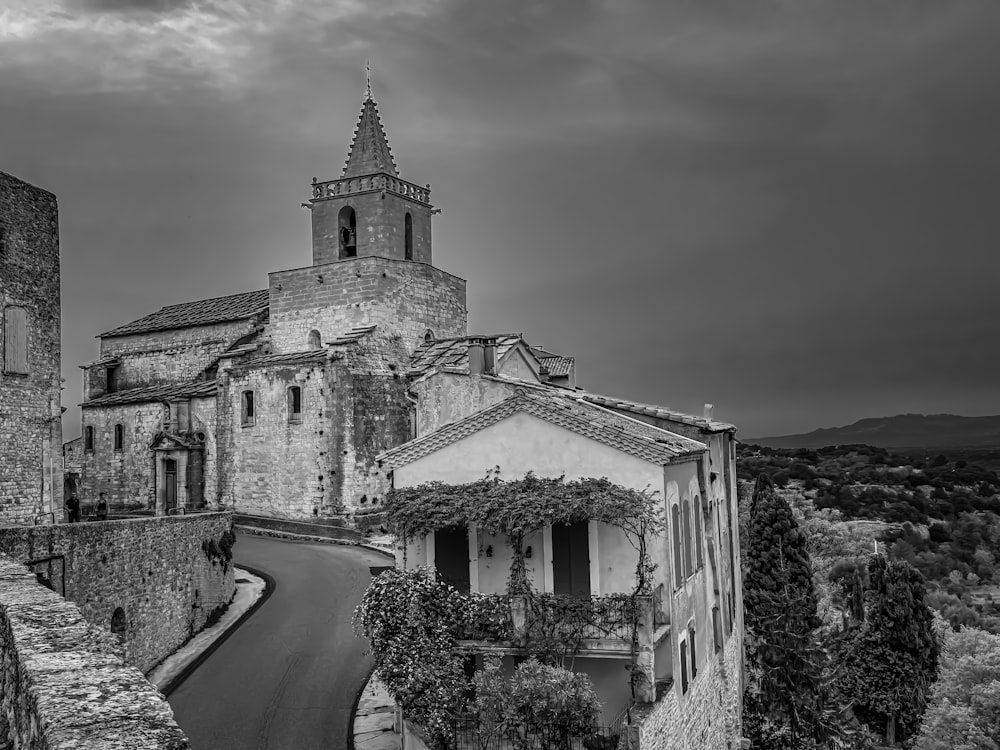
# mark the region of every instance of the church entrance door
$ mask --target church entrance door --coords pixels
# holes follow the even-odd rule
[[[177,461],[173,459],[164,459],[165,496],[164,509],[168,512],[177,505]]]

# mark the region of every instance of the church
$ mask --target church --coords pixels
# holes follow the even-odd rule
[[[105,491],[113,507],[149,507],[163,513],[175,508],[228,507],[244,512],[300,519],[344,514],[359,508],[377,506],[386,488],[376,469],[375,455],[413,437],[405,375],[418,348],[467,335],[466,282],[432,265],[430,187],[400,178],[374,101],[368,93],[341,177],[311,184],[313,265],[270,273],[266,289],[172,305],[100,334],[100,358],[84,365],[81,491],[86,499]]]

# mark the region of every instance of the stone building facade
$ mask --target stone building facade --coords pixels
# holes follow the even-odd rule
[[[398,173],[373,99],[366,98],[342,176],[312,185],[313,265],[269,274],[268,289],[170,306],[100,335],[100,358],[84,366],[82,492],[85,501],[105,491],[113,507],[138,506],[168,513],[177,508],[221,507],[280,517],[303,518],[337,515],[378,503],[386,485],[376,468],[375,455],[412,437],[405,378],[413,353],[428,341],[466,335],[466,282],[432,266],[430,187],[404,181]]]
[[[60,268],[57,200],[54,195],[0,171],[0,358],[0,466],[0,524],[31,522],[39,513],[62,512],[62,459],[60,345]]]

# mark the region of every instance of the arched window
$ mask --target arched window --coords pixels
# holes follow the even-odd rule
[[[683,584],[685,578],[682,566],[681,528],[679,507],[676,503],[672,505],[671,514],[671,518],[673,549],[675,588],[680,588]]]
[[[122,424],[114,424],[114,450],[119,452],[123,450],[123,434],[124,432]]]
[[[424,335],[424,342],[429,343],[434,342],[435,338],[434,332],[428,328]]]
[[[690,505],[690,501],[685,498],[682,505],[682,530],[684,576],[685,580],[692,573],[692,557]]]
[[[408,211],[405,215],[404,223],[405,245],[405,251],[404,258],[407,260],[413,260],[413,237],[412,216]]]
[[[313,329],[308,333],[307,347],[310,349],[320,349],[322,345],[321,336],[318,330]]]
[[[288,403],[288,420],[291,422],[297,422],[301,421],[302,409],[301,386],[292,386],[287,389]]]
[[[703,556],[702,523],[702,502],[700,496],[696,494],[694,503],[695,523],[694,545],[696,556],[696,570],[702,568],[704,563]]]
[[[356,227],[356,215],[354,209],[349,206],[344,206],[340,211],[338,217],[339,259],[357,257]]]
[[[84,447],[86,451],[94,451],[94,433],[93,426],[89,425],[85,427],[84,436]]]
[[[127,626],[126,618],[124,610],[120,607],[114,610],[111,620],[111,631],[117,638],[120,643],[124,643],[126,634]]]

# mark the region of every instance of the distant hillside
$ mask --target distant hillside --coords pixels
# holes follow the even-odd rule
[[[968,417],[946,414],[927,415],[904,414],[890,417],[867,418],[843,427],[823,428],[804,434],[753,438],[741,438],[742,442],[778,448],[819,448],[830,445],[863,444],[886,448],[926,448],[935,449],[958,448],[1000,448],[1000,416]]]

